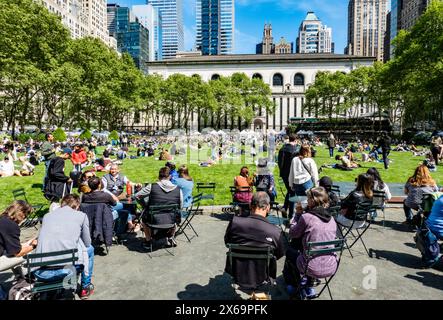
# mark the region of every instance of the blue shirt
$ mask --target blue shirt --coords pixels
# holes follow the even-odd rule
[[[443,237],[443,196],[442,196],[436,200],[435,201],[432,207],[431,213],[426,221],[426,224],[431,231],[439,238],[442,239]]]
[[[176,170],[172,170],[170,171],[170,175],[171,179],[170,180],[172,183],[177,185],[176,181],[179,177],[179,176]]]
[[[192,202],[193,199],[192,194],[194,183],[192,180],[187,180],[183,178],[178,178],[176,179],[174,184],[175,184],[182,190],[183,198],[183,208],[187,208],[191,206]]]

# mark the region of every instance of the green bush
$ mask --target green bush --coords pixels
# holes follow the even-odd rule
[[[63,142],[67,140],[67,138],[66,134],[62,128],[58,128],[52,133],[54,137],[54,140],[59,142]]]
[[[43,132],[36,134],[35,133],[34,140],[37,141],[43,141],[47,140],[45,138],[45,133],[41,133]]]
[[[109,134],[108,138],[110,141],[115,140],[119,140],[119,136],[117,131],[115,130],[114,130]]]
[[[90,130],[89,129],[85,129],[80,135],[79,138],[83,140],[83,139],[90,140],[92,138],[92,134]]]
[[[17,140],[21,143],[23,144],[27,142],[32,135],[27,133],[21,133],[17,136]]]

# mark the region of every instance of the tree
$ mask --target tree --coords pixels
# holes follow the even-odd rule
[[[63,129],[59,127],[52,133],[55,141],[62,142],[66,141],[67,139],[67,137],[65,131]]]

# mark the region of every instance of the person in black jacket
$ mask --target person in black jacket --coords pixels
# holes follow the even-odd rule
[[[374,179],[370,174],[364,173],[358,176],[357,181],[357,186],[346,198],[341,201],[341,212],[336,218],[337,223],[347,227],[360,228],[365,225],[365,221],[356,221],[356,217],[355,215],[358,204],[365,202],[372,202],[374,185]]]
[[[270,271],[270,277],[275,279],[276,275],[276,260],[280,259],[286,251],[284,237],[282,230],[268,221],[266,217],[270,209],[270,198],[266,192],[261,191],[254,194],[252,199],[251,206],[252,214],[246,217],[234,216],[227,228],[224,239],[225,244],[238,244],[257,247],[265,247],[270,246],[273,250],[274,260],[272,263]],[[228,258],[226,264],[225,271],[231,275],[235,274],[239,285],[245,288],[255,288],[265,280],[260,277],[265,272],[260,272],[260,268],[265,266],[255,264],[254,261],[238,261],[235,265],[231,266]]]
[[[65,160],[70,159],[72,152],[71,148],[64,148],[62,154],[63,155],[51,159],[48,168],[48,172],[47,176],[45,180],[45,185],[44,194],[47,199],[53,202],[58,202],[65,194],[69,193],[68,186],[66,185],[72,182],[71,178],[65,175],[64,168],[65,170]]]
[[[289,136],[289,143],[285,144],[279,151],[278,156],[278,164],[280,172],[280,176],[284,183],[287,190],[286,196],[282,213],[285,217],[286,210],[289,210],[289,216],[292,217],[294,210],[294,203],[289,202],[289,198],[294,196],[296,194],[289,185],[289,177],[292,160],[299,153],[300,147],[296,143],[297,136],[292,132]]]
[[[388,156],[390,152],[391,148],[391,139],[388,135],[387,132],[383,132],[381,137],[378,142],[378,147],[381,148],[383,157],[384,167],[386,169],[390,168],[389,167],[389,161]]]

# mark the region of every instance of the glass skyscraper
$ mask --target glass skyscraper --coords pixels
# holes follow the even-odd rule
[[[136,15],[140,22],[144,27],[148,29],[150,38],[149,41],[149,61],[157,61],[162,60],[162,21],[157,8],[155,8],[151,5],[135,5],[131,7],[133,12]]]
[[[234,0],[196,0],[196,29],[197,33],[196,40],[196,47],[201,50],[203,55],[213,55],[228,54],[232,53],[234,45],[234,27],[235,23]]]
[[[147,73],[146,61],[149,61],[149,35],[148,30],[144,27],[130,10],[128,7],[123,7],[113,4],[108,4],[107,8],[108,18],[107,20],[108,24],[108,28],[110,35],[117,39],[117,47],[119,51],[123,53],[126,52],[130,54],[138,68],[145,73]]]
[[[177,51],[184,51],[184,36],[183,5],[182,0],[147,0],[147,3],[158,9],[162,23],[162,55],[163,59],[175,58]]]

